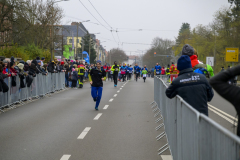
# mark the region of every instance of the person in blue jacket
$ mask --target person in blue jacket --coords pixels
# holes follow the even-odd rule
[[[126,81],[127,67],[125,63],[124,62],[123,67],[122,65],[120,69],[121,73],[121,76],[123,80],[122,82]]]
[[[161,67],[157,62],[155,67],[156,75],[161,75]]]
[[[141,69],[138,65],[139,64],[135,64],[134,69],[134,71],[136,75],[136,82],[139,77],[140,79],[140,75]]]
[[[131,80],[132,72],[133,74],[133,69],[131,65],[128,67],[128,74],[129,80]]]

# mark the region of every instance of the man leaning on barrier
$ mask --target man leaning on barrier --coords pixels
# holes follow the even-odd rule
[[[184,100],[194,108],[200,112],[208,116],[208,107],[207,102],[211,101],[214,95],[213,91],[206,78],[203,74],[194,73],[192,68],[191,61],[189,57],[185,55],[182,55],[178,60],[177,68],[180,72],[178,77],[172,81],[172,84],[167,88],[166,93],[167,97],[171,99],[177,95],[178,95],[184,99],[182,100]]]

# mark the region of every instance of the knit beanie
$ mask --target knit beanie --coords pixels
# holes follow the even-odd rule
[[[184,44],[182,51],[182,55],[186,55],[191,56],[194,54],[194,50],[193,47],[188,44],[186,44],[185,46]]]
[[[189,57],[190,56],[184,55],[183,55],[178,59],[177,68],[180,72],[181,71],[188,68],[192,68],[191,61]]]

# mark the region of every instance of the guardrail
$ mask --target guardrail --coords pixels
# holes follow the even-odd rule
[[[36,77],[31,77],[34,79],[33,80],[30,86],[28,88],[26,77],[23,79],[25,86],[24,88],[21,88],[20,84],[20,80],[19,76],[16,76],[16,85],[12,86],[12,77],[9,77],[3,80],[8,85],[9,89],[9,91],[4,93],[0,91],[0,112],[5,112],[1,109],[5,107],[15,108],[14,105],[17,104],[23,104],[24,101],[30,101],[34,98],[38,98],[43,97],[48,94],[64,89],[65,89],[65,72],[62,72],[58,73],[50,73],[47,75],[37,74]]]
[[[153,109],[156,105],[160,111],[155,115],[161,114],[163,117],[158,118],[157,122],[163,119],[163,124],[161,124],[156,128],[158,129],[164,126],[166,131],[162,133],[157,137],[159,141],[162,137],[166,136],[168,140],[168,144],[159,149],[161,155],[165,150],[169,148],[174,160],[236,160],[240,159],[240,138],[235,135],[208,117],[200,113],[187,103],[179,96],[172,99],[167,98],[165,94],[167,87],[164,81],[165,79],[161,79],[160,76],[155,76],[154,81],[154,100],[156,104],[152,106]]]

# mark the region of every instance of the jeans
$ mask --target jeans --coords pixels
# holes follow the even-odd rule
[[[91,94],[94,100],[96,97],[96,103],[95,108],[98,108],[99,105],[101,100],[102,95],[103,87],[93,87],[92,85],[91,90]]]

